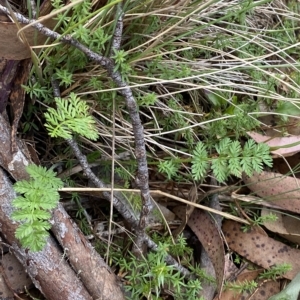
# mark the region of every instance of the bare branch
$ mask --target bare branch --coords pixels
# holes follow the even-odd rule
[[[115,30],[112,40],[112,43],[110,52],[110,56],[111,58],[114,54],[114,50],[119,50],[121,45],[122,36],[123,30],[123,19],[124,15],[122,5],[123,4],[119,3],[117,5],[117,9],[116,14],[117,18]]]
[[[86,158],[81,152],[76,141],[70,139],[66,140],[74,152],[82,167],[84,172],[89,179],[93,182],[95,186],[101,188],[105,187],[105,185],[94,173],[89,166]],[[127,200],[121,197],[114,195],[113,200],[113,205],[130,225],[134,227],[138,226],[138,221],[137,217],[128,204]],[[169,265],[175,266],[174,267],[181,272],[180,273],[188,278],[192,278],[191,273],[185,268],[181,265],[171,256],[167,254],[166,261]],[[158,247],[156,243],[145,233],[143,233],[142,239],[147,245],[151,250],[156,251]],[[111,192],[103,192],[103,195],[106,200],[111,201]]]
[[[72,139],[66,139],[66,141],[72,149],[82,168],[85,174],[92,182],[96,187],[101,188],[107,187],[95,174],[90,167],[85,155],[83,155],[76,141]],[[116,198],[118,197],[113,197],[113,204],[114,206],[124,218],[126,220],[134,227],[136,227],[138,223],[137,217],[127,202],[122,199]],[[52,79],[52,84],[55,97],[60,97],[60,93],[58,85],[56,81]],[[105,192],[102,194],[107,201],[111,201],[111,193]]]

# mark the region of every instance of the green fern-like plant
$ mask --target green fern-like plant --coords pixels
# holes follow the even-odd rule
[[[45,125],[51,137],[60,137],[66,139],[72,138],[72,133],[78,134],[92,140],[96,140],[98,137],[98,133],[95,126],[95,121],[93,117],[89,114],[89,107],[86,102],[82,100],[73,93],[72,92],[67,99],[55,98],[57,109],[52,108],[48,108],[48,112],[45,113],[45,117],[47,122]]]
[[[63,186],[63,182],[58,178],[56,177],[56,173],[43,167],[32,164],[26,167],[26,169],[30,176],[28,181],[24,180],[16,182],[14,185],[14,190],[21,195],[17,197],[13,200],[13,205],[16,209],[12,214],[12,218],[16,221],[20,221],[21,223],[17,229],[15,235],[20,241],[23,247],[28,248],[33,251],[38,251],[42,250],[46,243],[46,240],[49,235],[48,230],[52,227],[48,220],[52,217],[50,211],[57,206],[59,199],[59,194],[57,190]]]
[[[270,153],[269,146],[263,143],[257,144],[253,140],[249,139],[245,144],[243,149],[239,141],[233,141],[229,138],[223,138],[215,147],[217,154],[212,158],[208,157],[207,146],[201,142],[198,143],[193,153],[192,166],[192,174],[195,180],[203,179],[207,172],[210,166],[209,161],[211,161],[211,167],[213,174],[219,182],[224,182],[230,175],[234,175],[238,177],[241,177],[243,171],[250,177],[255,172],[261,173],[263,169],[263,163],[272,168],[272,160]]]
[[[269,146],[263,143],[257,144],[251,139],[248,140],[243,147],[239,141],[225,137],[212,147],[210,147],[202,142],[198,142],[192,153],[192,158],[184,159],[176,158],[166,159],[159,162],[158,167],[159,172],[165,174],[169,180],[178,177],[178,172],[182,162],[191,162],[191,175],[192,179],[197,181],[205,178],[210,170],[211,170],[216,179],[220,182],[226,181],[230,175],[233,175],[240,178],[243,172],[250,176],[255,172],[262,172],[264,164],[272,168],[272,158],[270,154]]]

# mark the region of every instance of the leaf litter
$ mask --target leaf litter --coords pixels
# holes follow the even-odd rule
[[[222,238],[218,228],[216,224],[208,212],[198,209],[194,209],[187,222],[188,225],[195,234],[203,246],[211,260],[215,270],[216,276],[217,286],[217,290],[219,294],[222,290],[224,278],[225,254],[224,246]],[[180,219],[185,220],[186,216],[186,211],[184,207],[180,206],[181,207],[175,207],[173,211]]]
[[[300,240],[300,220],[297,216],[300,211],[300,196],[299,192],[300,182],[294,173],[290,172],[294,176],[289,176],[276,172],[271,172],[265,171],[260,174],[254,173],[251,177],[243,174],[242,178],[247,187],[251,191],[251,195],[241,195],[240,199],[235,192],[235,198],[241,200],[249,198],[251,202],[264,207],[261,210],[261,218],[271,213],[277,217],[277,221],[266,221],[262,224],[267,230],[273,234],[269,236],[262,228],[258,226],[252,226],[246,230],[237,222],[230,220],[224,221],[222,228],[228,248],[250,263],[267,270],[276,265],[290,264],[293,268],[282,276],[285,278],[291,280],[300,272],[300,251],[294,246],[299,244]],[[279,293],[279,280],[268,280],[262,282],[256,278],[258,286],[252,293],[248,292],[238,293],[227,290],[223,292],[219,299],[223,300],[232,299],[267,299]],[[279,138],[273,146],[277,146],[286,144],[292,141],[297,143],[296,139],[288,140]],[[290,171],[298,162],[291,155],[290,157],[293,164],[284,170]],[[244,279],[238,275],[235,283],[239,283],[248,279]],[[251,201],[253,194],[261,198],[256,197],[256,201]],[[279,155],[286,156],[290,155],[283,152]],[[295,157],[300,155],[296,153]],[[275,238],[269,237],[275,235]]]

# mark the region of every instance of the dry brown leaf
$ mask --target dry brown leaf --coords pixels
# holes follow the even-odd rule
[[[185,217],[178,228],[175,228],[177,229],[173,231],[173,234],[174,238],[178,238],[176,237],[181,234],[185,227],[189,219],[195,208],[195,207],[191,205],[187,205],[185,208]],[[195,204],[198,198],[197,186],[192,186],[189,192],[188,199],[191,202]]]
[[[267,281],[262,283],[258,283],[258,287],[253,293],[247,292],[245,292],[241,294],[231,290],[225,290],[222,294],[220,298],[217,300],[241,300],[239,299],[248,300],[266,300],[270,298],[272,296],[280,292],[280,282],[276,281]],[[251,271],[246,270],[246,272],[238,276],[236,283],[235,281],[236,284],[241,283],[244,281],[255,280],[258,274],[257,270]]]
[[[275,265],[283,264],[283,263],[292,265],[292,270],[282,276],[288,279],[293,279],[300,270],[300,250],[292,248],[267,236],[266,234],[262,234],[262,230],[257,227],[253,227],[246,232],[243,232],[239,223],[230,220],[226,220],[223,225],[223,232],[230,249],[231,249],[255,264],[267,269]]]
[[[224,276],[225,258],[225,254],[223,242],[218,228],[215,223],[207,212],[199,209],[195,209],[191,215],[187,223],[188,225],[198,238],[201,243],[206,251],[208,255],[211,260],[215,270],[216,275],[217,287],[218,294],[222,291]],[[183,206],[173,208],[175,213],[180,219],[185,220],[186,212]]]
[[[273,158],[280,157],[284,156],[285,157],[291,156],[299,152],[300,150],[300,136],[280,137],[275,137],[265,136],[260,134],[256,132],[248,132],[247,134],[254,140],[258,143],[266,143],[268,146],[273,147],[279,147],[281,149],[274,150],[270,152],[273,154]],[[290,145],[295,143],[299,143],[298,145],[288,147],[286,146]]]
[[[239,194],[234,192],[232,193],[231,194],[231,198],[234,199],[245,202],[253,204],[255,204],[266,207],[270,207],[276,209],[281,209],[281,207],[275,205],[274,203],[265,201],[265,200],[259,197],[251,195],[249,195]]]
[[[245,270],[244,272],[237,276],[237,278],[234,283],[237,284],[247,281],[255,280],[261,271],[262,270],[254,270],[248,271],[250,270]],[[237,300],[241,299],[242,295],[241,293],[237,293],[236,291],[228,289],[224,290],[226,291],[223,291],[219,299],[222,300]],[[248,297],[245,297],[245,294],[243,294],[244,298],[242,299],[248,299]]]
[[[266,201],[271,202],[282,209],[287,210],[298,213],[300,213],[300,195],[299,191],[300,185],[300,180],[296,178],[282,175],[277,173],[269,172],[263,172],[259,174],[255,173],[250,177],[243,174],[243,179],[245,183],[254,193],[261,197]]]
[[[1,263],[7,279],[8,279],[11,286],[14,290],[14,291],[18,293],[21,292],[25,292],[24,287],[25,285],[28,289],[31,285],[32,287],[32,282],[29,276],[25,271],[24,268],[14,255],[10,254],[7,254],[2,257]]]
[[[279,212],[275,212],[272,210],[265,208],[261,210],[261,216],[263,216],[267,215],[271,213],[277,216],[277,220],[275,221],[268,221],[264,222],[264,226],[269,230],[271,231],[279,234],[286,239],[297,244],[300,244],[300,220],[292,216],[284,215]]]
[[[0,22],[0,58],[4,58],[10,60],[21,60],[32,57],[30,51],[26,45],[19,39],[17,35],[18,29],[15,23],[9,22]],[[25,34],[30,46],[42,45],[46,42],[47,37],[43,35],[33,28],[31,27],[24,30]],[[54,28],[57,21],[50,19],[45,21],[41,23],[49,28]]]
[[[263,282],[255,292],[255,293],[250,296],[249,299],[250,300],[266,300],[270,298],[271,296],[275,295],[280,292],[280,282],[278,281],[265,281],[267,282]]]

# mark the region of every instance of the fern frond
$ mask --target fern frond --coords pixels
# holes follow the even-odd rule
[[[53,209],[57,204],[57,199],[59,199],[59,194],[57,190],[48,185],[43,185],[37,181],[30,181],[31,189],[28,189],[26,185],[29,183],[24,182],[15,190],[23,193],[25,197],[18,197],[14,199],[13,203],[16,208],[23,208],[28,207],[32,209],[40,209],[38,208],[47,209]],[[23,187],[26,186],[26,188]]]
[[[32,190],[32,188],[33,180],[28,181],[22,180],[23,181],[19,181],[14,184],[14,190],[19,193],[30,194]]]
[[[33,164],[32,164],[28,166],[27,165],[26,170],[30,176],[30,177],[39,182],[43,185],[46,184],[50,186],[55,189],[58,189],[63,187],[63,183],[60,178],[56,178],[57,173],[50,169],[47,170],[47,168]]]
[[[37,224],[23,224],[18,227],[15,234],[18,239],[22,241],[22,246],[26,248],[30,248],[33,251],[38,251],[42,249],[46,244],[46,240],[49,236],[48,230],[51,228],[50,224],[46,222],[40,222]]]
[[[55,177],[55,172],[39,166],[31,165],[27,167],[27,171],[30,175],[30,180],[17,182],[14,186],[15,190],[23,195],[19,196],[13,200],[13,206],[18,209],[12,213],[12,218],[17,221],[21,221],[23,223],[16,229],[16,237],[20,240],[23,247],[27,247],[34,251],[40,251],[46,242],[46,237],[50,236],[47,231],[52,227],[48,220],[51,218],[50,210],[54,208],[57,204],[59,199],[59,194],[57,189],[63,186],[63,182],[58,178]]]
[[[13,200],[13,204],[15,208],[23,209],[38,210],[42,209],[49,210],[50,210],[56,207],[57,203],[57,198],[53,198],[53,196],[52,192],[48,190],[50,194],[47,194],[48,198],[38,195],[34,195],[26,196],[26,198],[20,196]],[[53,193],[58,193],[55,191],[53,191]]]
[[[12,203],[15,208],[20,208],[29,207],[27,199],[22,196],[19,196],[15,198]]]
[[[223,182],[228,178],[229,174],[228,161],[225,159],[219,158],[215,158],[217,159],[213,159],[212,162],[211,168],[213,171],[213,173],[216,178],[219,182]]]
[[[14,211],[12,214],[13,219],[17,221],[25,221],[29,223],[29,224],[37,220],[46,220],[50,219],[51,215],[48,211],[42,210],[33,210],[29,208],[23,208],[25,209]]]
[[[83,136],[89,139],[94,140],[98,139],[98,133],[95,126],[95,121],[93,117],[88,114],[89,106],[83,101],[79,98],[73,93],[71,93],[68,99],[55,98],[57,109],[49,108],[45,114],[46,122],[45,126],[47,129],[51,137],[61,137],[65,139],[69,139],[72,138],[72,134],[75,133]]]
[[[256,152],[258,157],[260,157],[263,163],[270,167],[274,166],[273,165],[272,157],[270,155],[270,149],[268,145],[264,143],[260,143],[258,144],[257,145],[257,150]]]
[[[239,141],[233,141],[226,137],[219,142],[215,147],[218,156],[211,159],[208,158],[208,154],[206,150],[206,146],[201,142],[197,144],[196,148],[193,153],[192,164],[192,174],[195,181],[204,178],[209,168],[209,160],[211,160],[211,167],[213,174],[219,182],[224,182],[230,174],[240,178],[243,171],[250,177],[254,171],[260,173],[263,169],[263,164],[270,166],[272,166],[272,158],[270,155],[269,147],[265,144],[257,144],[251,139],[246,142],[243,150]]]
[[[229,159],[228,167],[229,171],[229,173],[239,178],[241,178],[242,174],[242,172],[241,159],[237,157],[233,157]]]
[[[253,173],[252,162],[252,158],[250,156],[246,157],[248,156],[243,156],[241,160],[241,166],[243,171],[249,176],[251,176]]]
[[[32,249],[30,250],[34,252],[35,252],[39,251],[45,247],[47,242],[47,238],[49,237],[49,233],[46,231],[39,231],[41,232],[36,232],[34,233],[35,239],[31,239],[33,238],[31,236],[25,237],[23,239],[23,244],[22,242],[23,247]]]
[[[160,161],[158,165],[158,169],[160,173],[162,173],[166,174],[168,179],[170,180],[177,174],[179,167],[178,163],[176,163],[172,160],[167,160],[163,161]]]
[[[232,142],[230,139],[230,138],[227,137],[223,139],[217,144],[216,144],[215,148],[218,153],[219,154],[223,153],[227,153]]]
[[[240,156],[242,152],[242,148],[240,142],[238,141],[232,141],[229,146],[228,149],[228,153],[232,159],[234,157],[238,157]]]
[[[194,151],[193,152],[192,164],[191,171],[194,179],[197,180],[204,178],[207,172],[209,167],[208,158],[208,154],[206,148],[206,147],[202,142],[198,142]]]

